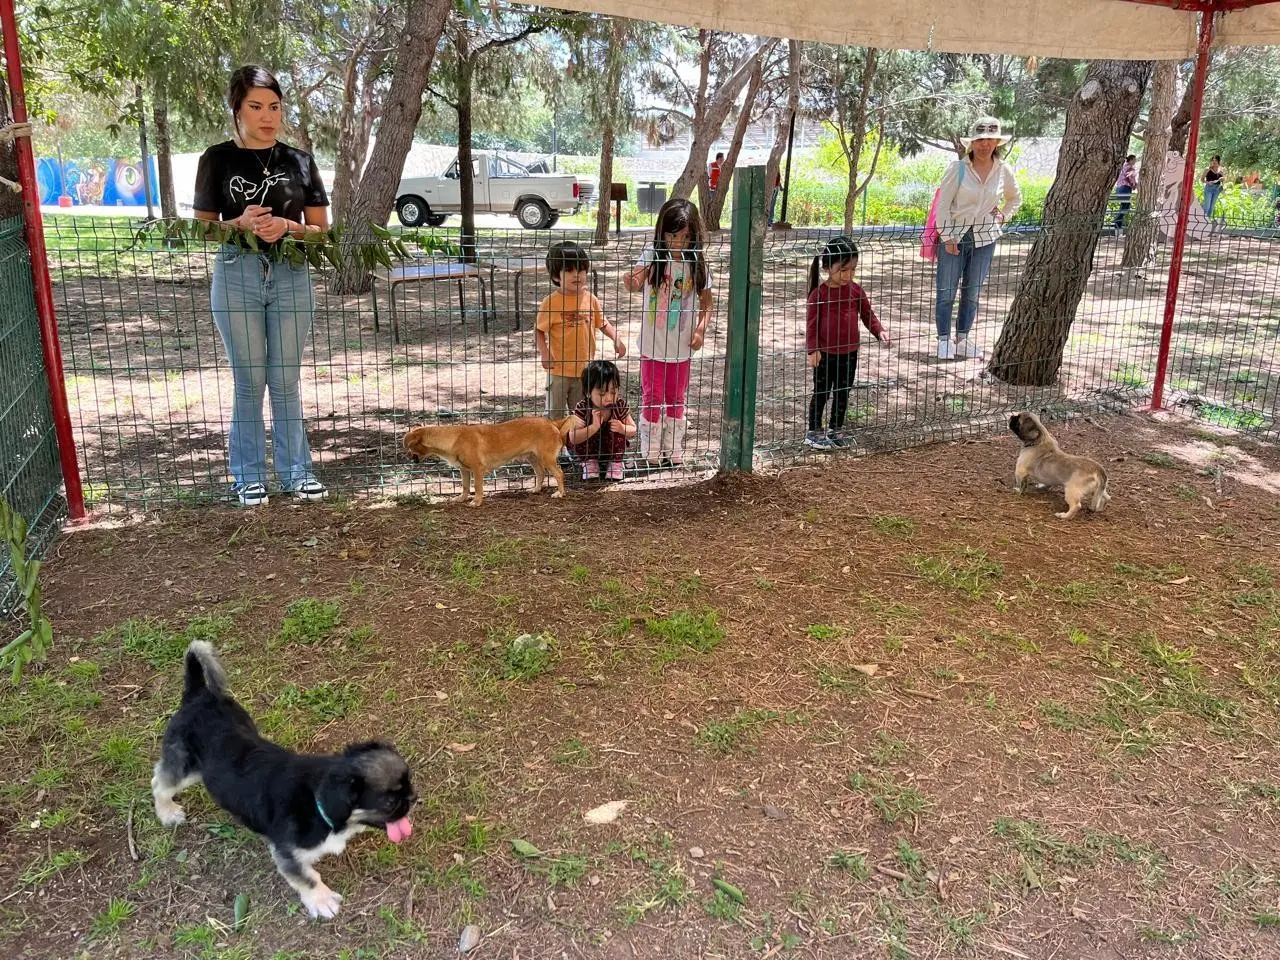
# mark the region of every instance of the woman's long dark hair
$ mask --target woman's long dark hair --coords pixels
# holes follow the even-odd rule
[[[658,213],[653,244],[654,259],[649,268],[648,284],[655,289],[660,285],[665,277],[668,261],[673,260],[678,252],[681,260],[694,263],[694,287],[699,293],[709,285],[708,274],[704,256],[705,231],[698,208],[689,199],[673,198],[665,202]],[[666,245],[665,234],[678,232],[689,227],[688,247],[680,251],[672,251]]]
[[[857,262],[859,254],[856,244],[846,236],[837,236],[825,244],[820,254],[814,257],[809,272],[809,292],[811,293],[820,285],[822,271],[828,270],[832,267],[847,262]]]

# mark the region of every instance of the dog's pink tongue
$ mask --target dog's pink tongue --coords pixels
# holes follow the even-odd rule
[[[386,829],[389,839],[394,843],[399,843],[411,836],[413,829],[412,825],[408,817],[404,817],[398,820],[386,823]]]

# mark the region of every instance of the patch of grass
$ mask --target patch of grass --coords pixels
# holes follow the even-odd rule
[[[929,583],[963,593],[973,600],[980,599],[992,585],[1003,576],[1003,565],[990,559],[985,552],[970,547],[966,547],[953,557],[926,555],[910,555],[906,558],[907,564]]]
[[[646,631],[661,641],[657,656],[659,663],[664,664],[680,659],[689,652],[704,654],[712,652],[723,641],[725,634],[719,623],[719,613],[712,609],[699,614],[686,610],[679,610],[664,618],[645,620]]]
[[[1252,919],[1257,926],[1264,929],[1269,929],[1280,928],[1280,914],[1269,911],[1261,911],[1253,914]]]
[[[849,775],[848,783],[852,789],[867,796],[871,803],[886,823],[893,823],[918,816],[930,807],[930,801],[919,789],[912,785],[899,783],[891,774],[875,775],[856,772]]]
[[[975,933],[980,926],[987,922],[988,918],[987,913],[976,911],[965,915],[943,914],[943,928],[948,938],[952,944],[957,946],[972,947],[975,941]]]
[[[819,624],[811,624],[806,629],[806,634],[809,638],[821,641],[833,640],[839,638],[844,632],[843,628],[835,625]]]
[[[521,634],[513,637],[508,634],[500,634],[491,637],[490,643],[501,646],[499,672],[503,679],[512,680],[531,681],[546,672],[555,663],[557,639],[549,633],[535,634]]]
[[[872,872],[866,857],[863,853],[837,850],[833,852],[827,857],[825,862],[829,867],[848,873],[855,881],[862,881],[870,878]]]
[[[1173,468],[1177,466],[1177,461],[1168,453],[1157,451],[1154,451],[1143,454],[1140,458],[1143,462],[1153,466],[1165,468]]]
[[[1173,580],[1185,575],[1185,568],[1176,564],[1170,564],[1162,566],[1155,566],[1143,563],[1133,563],[1125,561],[1117,561],[1114,565],[1115,572],[1127,578],[1156,582]]]
[[[587,747],[578,738],[570,738],[561,745],[554,758],[555,763],[567,766],[588,766],[594,759],[591,750]]]
[[[329,638],[340,624],[341,618],[341,608],[339,603],[322,601],[312,598],[304,598],[294,602],[286,609],[281,628],[276,637],[278,643],[313,644]]]
[[[650,880],[631,900],[622,907],[624,925],[633,925],[655,910],[666,908],[678,908],[684,905],[691,893],[691,882],[678,864],[672,865],[656,860],[649,862]]]
[[[1050,700],[1042,700],[1038,705],[1039,712],[1046,722],[1057,729],[1066,732],[1071,732],[1088,729],[1090,725],[1089,718],[1074,711],[1060,703]]]
[[[91,856],[73,847],[36,859],[22,874],[19,881],[22,885],[37,887],[69,868],[89,861]]]
[[[162,622],[151,618],[131,619],[95,638],[95,643],[119,643],[127,654],[143,661],[157,669],[168,667],[180,661],[188,645],[195,639],[215,643],[234,625],[229,617],[200,616],[192,619],[179,631]]]
[[[117,899],[112,899],[106,909],[98,914],[93,923],[90,935],[92,939],[102,939],[113,935],[118,931],[122,924],[133,916],[137,910],[137,905],[127,900]]]
[[[150,765],[148,756],[144,752],[141,742],[136,738],[114,731],[103,741],[98,750],[97,758],[114,772],[122,776],[138,776],[145,772]]]
[[[1100,585],[1083,581],[1073,581],[1056,588],[1055,592],[1061,601],[1069,605],[1079,607],[1091,605],[1103,592]]]
[[[846,674],[827,667],[822,667],[818,669],[817,680],[818,684],[821,688],[860,693],[865,692],[867,688],[867,677],[859,672]]]
[[[875,532],[901,539],[909,539],[914,533],[914,523],[910,519],[892,515],[876,515],[872,518],[871,527]]]
[[[300,708],[308,710],[318,721],[327,722],[343,718],[359,707],[362,701],[361,691],[351,682],[341,683],[328,681],[303,690],[292,684],[285,687],[275,700],[275,706],[282,708]]]
[[[1239,569],[1240,576],[1255,586],[1261,588],[1271,588],[1275,586],[1275,575],[1271,569],[1264,564],[1251,562],[1242,564]]]
[[[695,737],[695,742],[710,749],[713,754],[720,757],[726,756],[743,745],[743,741],[765,723],[779,719],[781,715],[776,711],[770,710],[753,709],[737,711],[729,720],[717,721],[709,721],[700,728]]]
[[[911,746],[906,742],[895,738],[881,730],[876,733],[870,752],[870,758],[873,764],[880,767],[896,764],[906,759],[911,754]]]
[[[743,905],[728,895],[722,890],[716,889],[711,897],[702,901],[703,908],[708,915],[716,919],[731,922],[739,920]]]

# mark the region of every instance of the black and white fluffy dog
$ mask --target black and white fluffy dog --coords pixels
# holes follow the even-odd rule
[[[311,918],[332,918],[338,913],[342,897],[323,882],[311,864],[326,855],[342,853],[350,837],[367,828],[383,829],[395,844],[413,833],[407,814],[416,800],[407,764],[395,749],[381,742],[354,743],[339,755],[299,755],[261,738],[249,714],[231,697],[221,663],[211,645],[196,640],[185,653],[185,684],[180,708],[168,724],[151,784],[157,816],[166,827],[180,824],[186,815],[173,798],[187,787],[202,781],[213,799],[247,827],[266,838],[280,873],[300,896]]]

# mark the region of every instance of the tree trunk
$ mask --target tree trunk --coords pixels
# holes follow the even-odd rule
[[[750,120],[752,111],[763,81],[763,58],[759,58],[752,71],[747,90],[734,130],[730,148],[722,165],[717,190],[709,199],[703,213],[704,224],[708,231],[718,231],[721,227],[719,221],[731,188],[732,178]]]
[[[15,184],[19,181],[16,140],[11,139],[0,142],[0,175]],[[17,191],[0,184],[0,219],[7,219],[24,214],[21,196]],[[13,122],[7,77],[0,71],[0,127],[7,126]]]
[[[465,29],[462,30],[464,38],[458,49],[457,99],[458,127],[458,152],[457,157],[459,177],[461,213],[460,243],[464,262],[474,262],[476,257],[475,205],[472,144],[473,134],[473,107],[472,103],[474,62],[465,45]]]
[[[354,193],[357,177],[357,163],[363,163],[363,157],[356,159],[357,141],[357,88],[359,83],[361,50],[357,49],[343,67],[343,91],[338,123],[338,139],[333,188],[331,200],[334,222],[345,223],[349,200]]]
[[[1171,132],[1169,144],[1169,149],[1184,156],[1189,136],[1192,113],[1192,107],[1194,83],[1187,83],[1184,88],[1177,109],[1174,113],[1171,123]]]
[[[157,161],[159,197],[162,218],[172,219],[178,216],[175,194],[172,158],[172,139],[169,120],[167,92],[163,84],[157,84],[154,92],[153,105],[153,122],[155,129],[155,148]],[[147,171],[143,170],[143,175],[147,176]]]
[[[1029,253],[1014,300],[989,364],[989,373],[1008,384],[1045,386],[1055,382],[1072,323],[1090,273],[1102,218],[1117,171],[1123,162],[1153,64],[1149,61],[1092,61],[1082,86],[1068,106],[1055,180],[1046,198],[1043,226]]]
[[[766,165],[766,204],[772,204],[774,185],[779,179],[779,171],[786,146],[791,123],[797,118],[802,77],[802,43],[791,39],[789,47],[788,101],[786,110],[782,115]]]
[[[856,202],[859,192],[857,181],[862,149],[865,143],[867,118],[867,106],[877,70],[879,52],[878,48],[867,48],[865,56],[858,100],[842,134],[841,140],[848,166],[848,180],[844,214],[844,231],[846,235],[852,231]]]
[[[720,133],[731,109],[748,81],[757,62],[762,60],[778,41],[770,40],[764,42],[739,62],[732,75],[719,84],[711,97],[701,96],[695,105],[690,153],[683,170],[672,189],[671,197],[690,198],[696,186],[705,207],[706,174],[707,158],[710,148]],[[703,72],[709,72],[710,41],[709,36],[703,45]],[[705,88],[700,80],[700,95]]]
[[[1157,223],[1153,215],[1158,206],[1162,187],[1162,175],[1171,134],[1170,126],[1174,107],[1178,62],[1174,61],[1161,61],[1156,64],[1153,78],[1150,111],[1143,151],[1137,193],[1125,238],[1122,268],[1137,268],[1147,261],[1156,235]]]
[[[451,0],[411,0],[396,54],[396,65],[384,103],[375,146],[350,204],[347,216],[345,240],[348,244],[369,242],[373,237],[371,226],[385,224],[390,214],[417,123],[421,117],[423,96],[446,17],[451,7]],[[370,274],[361,264],[348,261],[335,279],[335,292],[359,293],[369,290]]]
[[[610,200],[616,134],[621,106],[621,89],[627,21],[621,18],[615,18],[612,23],[612,38],[606,61],[606,76],[601,157],[598,175],[597,217],[593,242],[597,245],[607,244],[613,204]]]
[[[311,132],[312,122],[309,97],[303,93],[298,76],[296,65],[290,65],[291,96],[296,97],[298,110],[298,122],[293,132],[293,137],[296,146],[309,153],[314,153]]]

